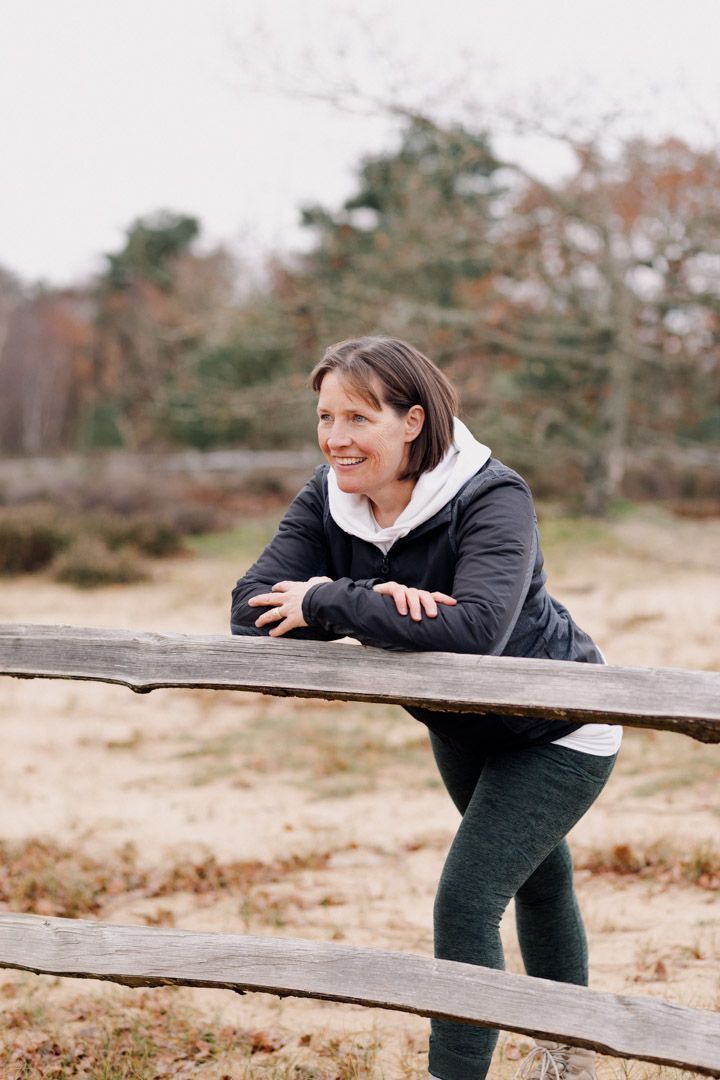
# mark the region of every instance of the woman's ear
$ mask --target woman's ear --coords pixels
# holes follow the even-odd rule
[[[423,427],[425,420],[425,412],[422,406],[418,404],[412,406],[405,415],[405,442],[412,442],[420,433]]]

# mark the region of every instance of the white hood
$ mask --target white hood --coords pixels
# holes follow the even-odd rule
[[[421,475],[415,485],[409,504],[392,525],[384,528],[378,525],[373,515],[369,499],[364,495],[347,493],[340,490],[334,470],[329,469],[328,480],[329,507],[332,518],[344,532],[373,543],[386,553],[395,542],[432,517],[455,496],[462,486],[487,462],[491,455],[490,449],[476,440],[470,431],[459,419],[455,417],[453,442],[443,458],[436,468]]]

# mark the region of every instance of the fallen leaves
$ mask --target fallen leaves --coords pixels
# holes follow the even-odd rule
[[[682,850],[669,839],[657,840],[643,848],[627,843],[619,843],[603,849],[596,848],[575,860],[577,868],[587,870],[592,873],[619,876],[630,875],[664,884],[689,884],[712,891],[720,891],[720,848],[707,842],[698,845],[687,851]]]
[[[140,866],[137,849],[129,843],[100,861],[81,851],[43,838],[31,838],[21,843],[0,843],[0,903],[5,903],[14,911],[69,918],[98,915],[110,900],[120,896],[136,899],[169,897],[183,892],[203,896],[231,894],[244,898],[259,885],[275,884],[308,870],[324,870],[334,852],[313,852],[265,861],[255,859],[221,862],[212,854],[200,859],[181,859],[161,868]],[[147,925],[174,925],[174,914],[169,908],[160,908],[153,914],[142,914]]]

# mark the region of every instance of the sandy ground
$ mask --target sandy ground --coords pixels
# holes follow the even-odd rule
[[[161,866],[209,852],[221,860],[327,855],[326,862],[244,896],[116,897],[101,915],[107,921],[142,922],[161,917],[182,927],[306,937],[430,954],[432,894],[457,817],[438,782],[421,727],[398,709],[273,699],[225,692],[163,691],[140,697],[121,687],[65,682],[1,680],[4,753],[0,759],[0,834],[6,841],[45,836],[102,858],[132,840],[144,865]],[[720,522],[678,520],[646,508],[580,540],[555,529],[546,552],[550,587],[601,644],[611,664],[720,669]],[[711,1008],[719,1008],[720,892],[652,878],[616,877],[578,869],[578,887],[591,944],[592,986]],[[667,843],[682,854],[703,843],[720,848],[718,792],[720,750],[676,735],[627,731],[620,763],[602,797],[570,837],[579,865],[592,849]],[[228,555],[157,563],[151,583],[84,593],[39,577],[2,582],[0,622],[61,623],[200,633],[226,632],[229,589],[243,566]],[[385,1078],[424,1076],[427,1022],[418,1018],[339,1005],[191,990],[180,992],[217,1022],[274,1025],[298,1038],[315,1029],[379,1041],[372,1075]],[[93,985],[8,973],[3,980],[37,984],[54,996],[92,992]],[[670,1076],[653,1067],[605,1059],[604,1076]],[[506,1037],[493,1075],[511,1077],[523,1040]],[[508,968],[522,970],[510,911],[504,924]],[[258,1065],[256,1076],[275,1075]]]

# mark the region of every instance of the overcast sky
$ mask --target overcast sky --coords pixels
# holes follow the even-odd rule
[[[352,188],[353,169],[362,154],[390,146],[396,129],[386,117],[344,112],[281,92],[294,80],[324,87],[352,77],[367,93],[382,97],[399,93],[411,100],[441,92],[445,116],[459,115],[467,99],[480,103],[490,119],[501,101],[521,112],[534,108],[597,116],[618,105],[628,112],[628,125],[656,136],[672,131],[707,142],[720,97],[717,53],[720,27],[720,0],[356,0],[99,0],[0,0],[0,264],[23,277],[67,284],[99,269],[102,254],[121,245],[124,228],[136,217],[164,207],[199,216],[209,242],[222,240],[253,257],[272,248],[288,250],[299,243],[298,206],[312,201],[338,203]],[[536,140],[521,149],[538,169],[560,169],[563,159],[546,141]]]

